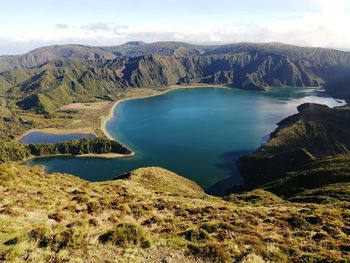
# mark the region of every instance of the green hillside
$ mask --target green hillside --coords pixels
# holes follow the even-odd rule
[[[98,262],[114,261],[117,257],[118,262],[245,262],[265,262],[264,260],[276,262],[345,262],[349,257],[349,204],[347,200],[343,202],[334,202],[330,205],[289,203],[266,192],[254,192],[238,196],[228,201],[206,195],[198,186],[186,179],[160,168],[146,168],[138,169],[122,179],[100,183],[90,183],[73,176],[62,174],[46,174],[39,167],[31,168],[10,164],[1,164],[0,169],[1,194],[0,219],[0,259],[4,262],[24,261],[29,262],[61,262],[79,260]],[[256,203],[256,195],[266,201]]]

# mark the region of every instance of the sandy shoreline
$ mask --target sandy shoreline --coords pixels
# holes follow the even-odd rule
[[[117,158],[130,157],[135,155],[134,151],[129,154],[112,153],[96,154],[98,153],[83,154],[78,155],[70,154],[55,154],[51,155],[35,156],[34,155],[29,157],[25,159],[20,161],[19,163],[24,164],[29,161],[32,160],[40,158],[51,157],[57,157],[66,156],[82,158],[95,158],[112,159]]]
[[[135,155],[134,151],[129,154],[111,153],[97,154],[93,153],[89,154],[76,155],[72,155],[72,156],[79,157],[90,158],[100,158],[111,159],[115,158],[130,157]]]

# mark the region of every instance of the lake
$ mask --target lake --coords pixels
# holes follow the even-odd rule
[[[196,182],[208,192],[215,194],[221,194],[229,187],[243,183],[235,164],[237,159],[244,154],[255,149],[268,139],[268,135],[277,127],[276,123],[290,115],[296,113],[296,108],[300,103],[311,102],[325,104],[331,107],[341,105],[341,103],[314,89],[294,88],[272,88],[270,92],[260,92],[218,88],[190,88],[188,89],[179,89],[157,96],[146,98],[129,100],[119,103],[114,112],[114,117],[107,122],[106,127],[110,134],[120,142],[136,152],[136,156],[114,159],[70,157],[70,156],[40,158],[29,161],[28,165],[45,165],[47,172],[61,172],[70,173],[90,181],[102,181],[111,179],[121,174],[136,168],[148,166],[161,166],[188,178]]]

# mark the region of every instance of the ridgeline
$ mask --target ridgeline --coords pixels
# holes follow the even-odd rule
[[[142,42],[132,42],[120,46],[110,47],[92,47],[76,45],[55,46],[40,48],[20,56],[10,56],[0,59],[0,91],[10,101],[14,100],[21,109],[42,113],[51,113],[61,106],[74,102],[86,102],[96,98],[112,100],[126,89],[139,88],[156,88],[174,85],[189,85],[195,83],[213,84],[252,90],[267,90],[271,86],[320,87],[324,87],[335,96],[341,98],[349,98],[348,93],[344,87],[345,80],[350,74],[350,53],[331,49],[300,47],[278,43],[257,44],[253,43],[242,43],[218,46],[204,46],[173,42],[160,42],[147,44]]]

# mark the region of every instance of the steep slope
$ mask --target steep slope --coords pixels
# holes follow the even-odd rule
[[[272,53],[278,55],[286,56],[298,60],[307,60],[311,62],[311,63],[337,65],[348,65],[350,61],[349,53],[343,51],[332,49],[323,48],[303,47],[280,43],[276,42],[268,43],[247,43],[242,43],[230,44],[217,47],[209,50],[205,53],[206,55],[213,54],[217,54],[238,53],[250,51],[256,52],[259,51],[265,53]]]
[[[253,187],[281,178],[285,177],[287,172],[297,171],[297,180],[298,184],[292,187],[307,187],[308,183],[312,184],[316,187],[320,186],[316,181],[321,184],[341,182],[350,180],[348,166],[350,147],[350,108],[345,106],[332,109],[324,105],[312,104],[307,103],[299,106],[298,109],[299,113],[283,120],[277,125],[279,126],[271,135],[271,139],[254,153],[246,155],[239,159],[238,163],[238,167],[247,184]],[[323,159],[331,156],[345,155],[340,158]],[[281,182],[286,183],[284,178]],[[335,176],[338,172],[340,176]]]
[[[349,103],[350,99],[350,70],[348,70],[341,76],[328,83],[325,88],[332,96],[339,98],[346,99]]]
[[[262,188],[275,194],[291,201],[303,202],[332,203],[336,200],[347,200],[346,194],[350,189],[350,155],[338,155],[333,157],[329,157],[314,161],[302,167],[295,171],[289,172],[282,178],[262,186]]]
[[[112,98],[125,88],[151,87],[152,88],[180,84],[204,83],[225,85],[253,90],[264,90],[271,86],[322,86],[326,82],[327,74],[319,73],[322,69],[307,62],[295,60],[281,55],[245,52],[230,55],[186,56],[177,57],[162,55],[147,55],[139,57],[128,57],[105,61],[85,62],[80,60],[73,63],[69,61],[52,63],[47,64],[37,69],[37,74],[11,89],[10,96],[20,100],[19,106],[24,109],[33,109],[41,111],[52,111],[66,103],[88,101],[95,97],[107,97]]]
[[[15,69],[17,70],[5,71],[0,73],[0,95],[2,95],[12,87],[17,85],[29,79],[34,75],[35,75],[36,71],[35,69]]]
[[[99,69],[90,65],[91,62],[73,59],[63,61],[56,61],[50,62],[40,67],[35,69],[35,73],[31,77],[17,85],[10,88],[6,94],[9,99],[16,101],[21,108],[27,110],[31,109],[40,113],[51,112],[55,110],[60,106],[74,102],[85,102],[94,100],[96,97],[100,98],[111,99],[121,91],[124,84],[119,82],[115,73],[108,70]]]
[[[118,180],[100,183],[90,183],[73,176],[62,174],[45,174],[40,167],[32,168],[10,164],[0,164],[0,261],[5,262],[25,261],[30,262],[74,262],[79,261],[104,262],[108,261],[131,262],[264,262],[263,260],[275,262],[332,262],[349,259],[349,211],[343,203],[327,205],[289,203],[262,191],[251,193],[250,196],[270,196],[264,199],[273,201],[268,203],[250,202],[248,197],[238,196],[234,199],[240,204],[205,195],[199,187],[185,179],[160,168],[144,168],[132,172],[130,177]],[[152,182],[157,183],[157,188],[152,187]]]
[[[350,71],[350,53],[329,49],[300,47],[276,43],[257,44],[251,43],[242,43],[219,46],[203,46],[177,42],[160,42],[147,44],[142,42],[131,42],[120,46],[112,47],[91,47],[74,45],[56,46],[41,48],[20,56],[7,57],[0,59],[0,67],[9,69],[0,75],[0,93],[10,89],[8,97],[22,101],[18,104],[21,108],[43,112],[52,112],[58,107],[71,102],[81,102],[88,101],[96,97],[106,97],[112,100],[122,89],[144,87],[161,87],[178,84],[187,84],[198,83],[217,84],[253,90],[266,90],[271,86],[307,86],[318,87],[325,86],[333,95],[348,98],[347,77]],[[9,75],[22,75],[14,81]],[[9,68],[9,63],[15,65]],[[21,70],[25,73],[20,74]]]

